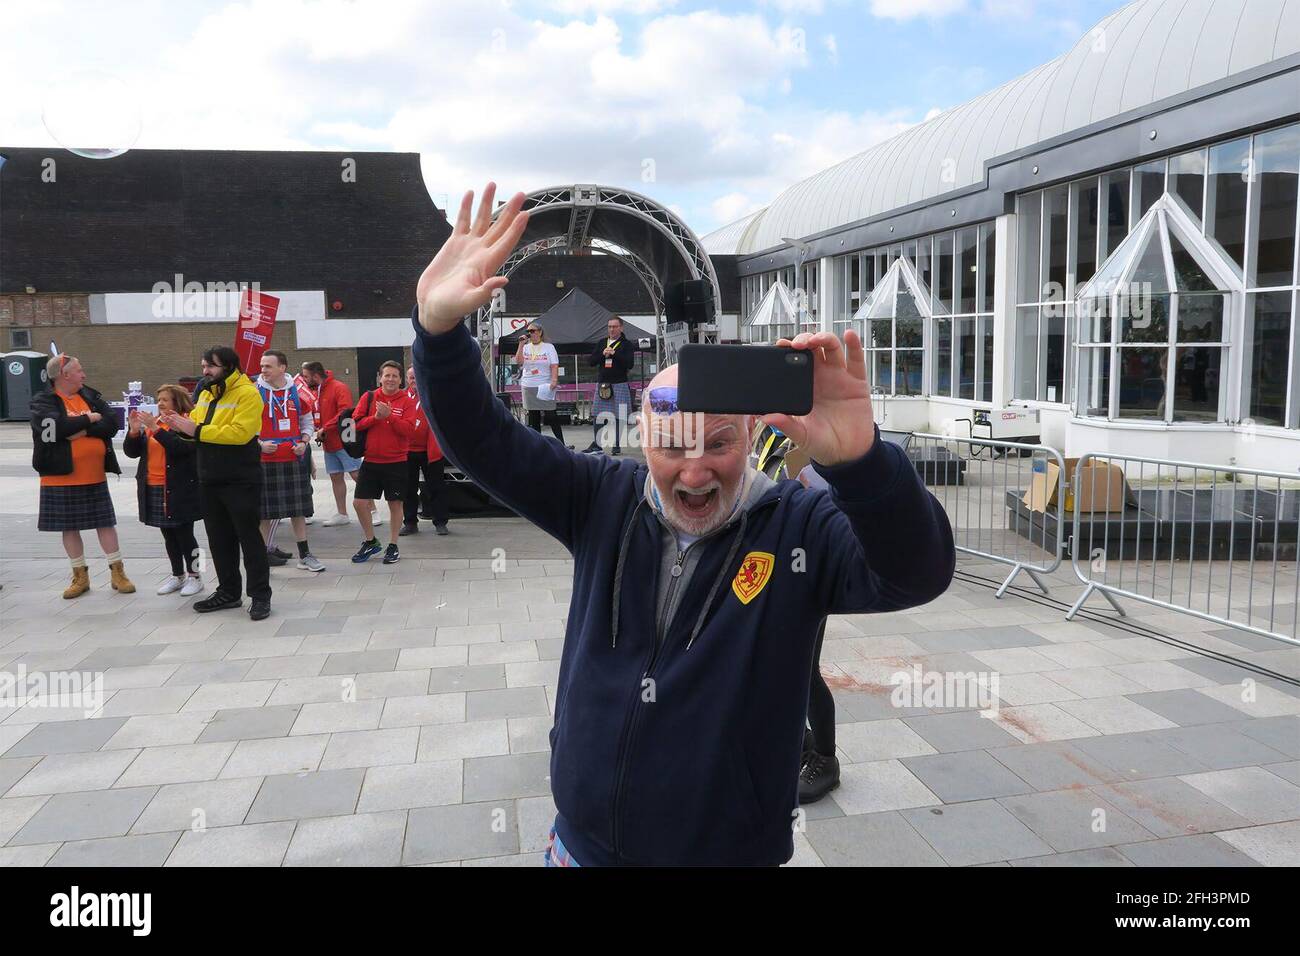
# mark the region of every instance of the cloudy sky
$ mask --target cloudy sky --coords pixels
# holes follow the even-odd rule
[[[395,150],[420,152],[428,190],[440,204],[492,176],[509,192],[566,182],[596,182],[638,189],[675,208],[700,235],[767,203],[784,187],[1064,52],[1122,0],[757,0],[747,3],[682,0],[127,0],[111,3],[56,0],[19,4],[6,2],[6,28],[0,51],[0,145],[72,146],[126,139],[143,148]]]

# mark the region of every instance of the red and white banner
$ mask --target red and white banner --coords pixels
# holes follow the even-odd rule
[[[245,289],[242,293],[234,348],[240,359],[243,370],[251,377],[256,377],[260,369],[260,361],[271,341],[280,300],[277,296]]]

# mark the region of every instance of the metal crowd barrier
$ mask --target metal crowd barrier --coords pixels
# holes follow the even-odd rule
[[[906,452],[927,485],[948,513],[957,551],[1011,566],[1010,572],[996,593],[1001,598],[1019,573],[1027,573],[1045,594],[1049,591],[1041,576],[1053,573],[1060,565],[1063,553],[1064,525],[1061,506],[1065,496],[1066,471],[1061,454],[1050,446],[915,432]]]
[[[1090,453],[1079,459],[1073,480],[1074,496],[1072,564],[1075,574],[1087,587],[1065,617],[1070,620],[1093,593],[1100,593],[1122,614],[1116,597],[1124,597],[1297,645],[1297,606],[1300,595],[1300,566],[1297,562],[1297,503],[1300,498],[1300,476],[1280,472],[1140,457]]]

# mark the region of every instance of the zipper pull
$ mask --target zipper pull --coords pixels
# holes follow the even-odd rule
[[[686,552],[680,550],[676,562],[669,574],[674,578],[679,577],[683,572],[682,566],[683,564]]]

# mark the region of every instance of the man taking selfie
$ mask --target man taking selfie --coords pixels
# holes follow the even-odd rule
[[[813,410],[804,416],[762,415],[809,453],[830,491],[811,490],[794,481],[773,482],[747,465],[750,415],[684,415],[677,406],[677,367],[664,369],[647,387],[642,406],[646,462],[574,453],[518,424],[496,398],[481,370],[479,346],[462,321],[508,281],[496,273],[527,225],[519,193],[492,219],[495,186],[490,183],[471,223],[472,193],[463,199],[454,231],[417,283],[414,354],[417,385],[442,449],[483,489],[556,538],[574,555],[573,585],[551,731],[551,786],[558,813],[546,857],[551,865],[778,865],[791,858],[804,721],[818,624],[828,614],[893,611],[928,602],[946,590],[954,570],[954,544],[946,516],[899,448],[880,439],[873,421],[862,344],[857,334],[804,333],[784,344],[813,355]]]

